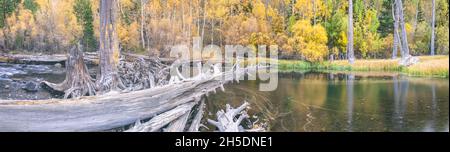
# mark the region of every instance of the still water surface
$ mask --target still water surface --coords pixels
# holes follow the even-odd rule
[[[308,131],[377,131],[449,131],[449,79],[409,77],[390,73],[352,73],[342,74],[330,72],[306,72],[302,73],[279,73],[278,89],[271,92],[258,92],[258,81],[248,81],[227,85],[226,92],[221,92],[208,98],[209,118],[213,119],[218,108],[223,108],[226,103],[236,106],[240,105],[244,100],[251,103],[251,109],[249,113],[256,116],[253,120],[267,121],[271,131],[297,131],[301,132]]]

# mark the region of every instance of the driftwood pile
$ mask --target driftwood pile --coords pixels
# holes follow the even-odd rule
[[[197,76],[191,77],[183,77],[182,75],[168,76],[165,82],[154,80],[154,88],[150,80],[146,82],[140,80],[132,81],[133,85],[129,85],[130,90],[138,90],[129,92],[112,92],[105,94],[93,96],[84,96],[77,99],[58,99],[30,101],[14,100],[0,101],[0,131],[102,131],[109,130],[129,125],[134,123],[139,124],[127,131],[187,131],[197,131],[200,126],[203,112],[204,102],[199,102],[201,97],[215,91],[219,88],[224,89],[223,85],[232,81],[237,80],[247,72],[252,70],[256,70],[257,66],[252,66],[240,68],[238,62],[231,70],[223,72],[216,70],[220,68],[219,64],[212,66],[211,70],[200,72]],[[157,78],[158,70],[148,69],[146,72],[152,73]],[[185,124],[190,115],[194,116],[188,128]],[[193,115],[193,107],[199,107],[197,114]],[[135,76],[126,72],[123,74],[131,78]],[[150,88],[140,90],[141,88],[150,87]],[[150,120],[142,123],[141,120]],[[176,73],[180,73],[176,67]],[[201,103],[199,106],[194,105]]]
[[[205,105],[204,100],[199,101],[203,95],[207,95],[211,92],[216,93],[216,89],[220,87],[223,92],[224,90],[223,84],[234,80],[238,81],[240,76],[246,73],[245,69],[241,69],[237,63],[232,70],[226,73],[220,73],[219,64],[211,66],[211,70],[204,73],[200,72],[198,75],[191,78],[187,78],[183,77],[178,69],[175,69],[177,75],[170,78],[169,85],[192,81],[200,81],[205,79],[218,78],[223,77],[219,84],[210,88],[204,88],[202,91],[200,96],[195,98],[194,101],[181,105],[169,111],[165,112],[150,119],[150,120],[142,124],[141,120],[137,120],[133,127],[124,132],[154,132],[158,131],[173,132],[182,132],[186,131],[191,132],[198,132],[200,127],[204,126],[201,122],[203,116]],[[243,105],[236,109],[227,104],[227,109],[225,113],[223,110],[217,113],[218,122],[207,120],[211,123],[216,126],[220,132],[233,132],[256,131],[264,131],[264,128],[253,128],[249,130],[245,130],[240,124],[248,116],[245,111],[248,106],[247,101]],[[198,105],[198,109],[195,116],[192,109],[196,105]],[[189,126],[187,123],[192,114],[194,116]],[[236,115],[240,115],[239,119],[234,119]],[[201,63],[197,63],[199,68]]]
[[[210,119],[206,120],[211,124],[217,127],[218,131],[221,132],[263,132],[266,130],[265,129],[264,125],[258,124],[256,124],[257,120],[252,124],[250,129],[245,129],[241,124],[244,119],[248,119],[249,115],[247,114],[246,110],[249,106],[249,102],[245,102],[245,103],[238,107],[239,108],[235,108],[231,107],[228,103],[226,106],[226,110],[220,110],[216,113],[217,121],[215,121]]]
[[[188,124],[188,120],[192,114],[192,109],[197,102],[192,102],[181,105],[171,110],[154,117],[147,122],[143,123],[139,120],[134,124],[134,126],[124,132],[154,132],[158,131],[171,132],[182,132],[186,131],[191,132],[198,132],[201,126],[208,128],[201,123],[205,106],[204,100],[203,99],[198,108],[197,113],[190,124]],[[246,102],[244,104],[235,109],[228,104],[226,106],[226,111],[222,110],[218,111],[216,115],[218,120],[216,121],[207,118],[207,122],[213,125],[217,128],[219,132],[265,132],[265,127],[259,124],[253,123],[250,129],[245,129],[241,124],[243,120],[249,118],[249,117],[246,111],[250,103]]]
[[[133,91],[146,89],[155,87],[156,86],[160,86],[168,84],[167,80],[169,75],[169,66],[164,64],[160,61],[156,59],[152,60],[147,60],[138,57],[126,56],[126,59],[122,59],[119,66],[118,71],[119,69],[119,75],[124,88],[121,88],[127,91]]]

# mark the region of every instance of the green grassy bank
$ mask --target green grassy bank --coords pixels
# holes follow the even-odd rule
[[[345,71],[378,71],[397,72],[401,72],[413,76],[422,76],[439,77],[443,77],[448,78],[449,74],[449,56],[419,56],[420,61],[418,64],[408,67],[398,65],[399,59],[380,59],[362,60],[358,60],[352,65],[349,64],[347,60],[329,61],[322,62],[316,63],[312,63],[304,61],[292,60],[279,60],[279,71],[293,71],[316,70],[322,70]]]

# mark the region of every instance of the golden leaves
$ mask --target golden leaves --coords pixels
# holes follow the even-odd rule
[[[293,36],[290,41],[291,45],[293,45],[295,51],[305,57],[309,61],[322,61],[327,54],[328,49],[326,45],[328,40],[325,28],[320,25],[311,25],[309,21],[305,20],[299,20],[292,28]]]

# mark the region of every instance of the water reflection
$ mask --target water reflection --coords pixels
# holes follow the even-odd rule
[[[215,104],[209,110],[214,111],[226,103],[239,104],[244,100],[251,102],[253,106],[250,113],[263,118],[269,116],[271,131],[390,131],[448,131],[448,127],[449,83],[448,79],[415,78],[403,76],[397,74],[357,73],[352,74],[334,73],[304,72],[302,73],[280,73],[278,89],[272,92],[258,92],[258,81],[243,81],[239,84],[228,85],[226,92],[210,96],[210,104]]]
[[[435,128],[432,128],[436,125],[435,123],[437,115],[438,108],[436,90],[436,86],[437,85],[433,84],[431,86],[431,93],[432,97],[431,102],[431,116],[429,120],[427,122],[424,129],[425,132],[432,132],[436,131]]]
[[[354,94],[353,96],[354,90],[354,82],[355,76],[352,74],[351,74],[347,75],[346,87],[347,89],[347,101],[348,117],[348,121],[347,119],[348,125],[348,131],[352,131],[352,127],[353,111],[354,105],[353,107],[354,101]]]
[[[394,113],[393,122],[394,126],[393,131],[399,131],[403,128],[405,127],[404,120],[404,116],[406,109],[406,104],[407,100],[409,83],[407,79],[403,79],[400,77],[393,77],[394,91]]]

